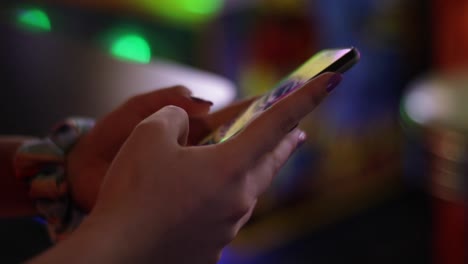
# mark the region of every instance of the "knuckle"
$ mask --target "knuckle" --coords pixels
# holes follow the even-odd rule
[[[153,133],[155,131],[164,131],[168,129],[169,125],[169,121],[165,118],[158,117],[156,118],[146,119],[141,122],[136,126],[135,130],[138,131]]]
[[[188,124],[189,117],[186,111],[180,107],[173,105],[168,105],[163,108],[162,111],[163,112],[167,111],[170,114],[167,116],[170,116],[172,120],[172,118],[176,118],[180,120],[183,120],[183,122],[187,122]]]

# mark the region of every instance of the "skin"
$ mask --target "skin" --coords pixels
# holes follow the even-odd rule
[[[183,86],[176,86],[170,88],[158,90],[133,97],[116,109],[97,122],[96,126],[75,145],[68,157],[67,171],[69,172],[68,178],[71,188],[71,193],[76,204],[85,212],[89,212],[95,203],[101,182],[108,168],[121,146],[131,133],[137,124],[166,105],[173,105],[184,109],[190,118],[189,122],[190,130],[189,145],[198,142],[210,132],[225,122],[233,118],[249,105],[251,100],[240,102],[213,114],[208,114],[211,105],[209,101],[192,100],[191,91]]]
[[[13,164],[13,158],[18,147],[26,140],[31,139],[27,137],[13,136],[5,136],[0,138],[0,178],[1,182],[0,187],[0,217],[4,218],[8,217],[27,216],[35,213],[35,208],[33,203],[29,197],[29,188],[25,182],[17,180],[15,176],[15,172]]]
[[[208,114],[211,106],[210,102],[191,98],[191,90],[181,86],[176,86],[134,96],[98,121],[93,129],[79,140],[67,157],[67,177],[74,201],[83,211],[89,212],[94,205],[101,182],[110,164],[120,148],[137,124],[150,115],[167,105],[174,105],[183,108],[190,117],[190,129],[189,144],[195,144],[217,127],[235,117],[249,105],[252,99],[239,102],[212,114]],[[32,139],[32,137],[16,136],[1,136],[0,141],[0,178],[2,183],[0,187],[0,217],[31,216],[37,214],[33,201],[29,197],[29,188],[25,182],[16,179],[13,163],[16,150],[24,141]]]
[[[272,179],[301,142],[305,141],[305,133],[293,127],[326,96],[332,74],[324,74],[286,97],[250,123],[243,131],[224,143],[210,146],[192,146],[188,145],[190,124],[188,111],[176,106],[164,107],[137,124],[119,149],[110,163],[98,193],[96,204],[85,221],[69,238],[35,259],[30,263],[216,263],[222,250],[234,237],[249,218],[258,198],[269,185]]]

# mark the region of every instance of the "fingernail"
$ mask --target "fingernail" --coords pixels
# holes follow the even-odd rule
[[[341,82],[343,78],[341,74],[337,73],[336,73],[329,79],[328,84],[326,90],[329,93],[334,90],[335,87]]]
[[[190,96],[191,100],[197,103],[201,103],[213,105],[213,102],[199,98],[198,97]]]
[[[296,149],[302,146],[306,141],[306,139],[307,137],[305,132],[301,130],[299,133],[298,138],[298,142],[296,148]]]

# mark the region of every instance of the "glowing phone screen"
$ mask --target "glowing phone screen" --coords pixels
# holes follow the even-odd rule
[[[352,51],[352,47],[347,49],[333,49],[320,51],[313,56],[286,78],[278,83],[272,90],[261,97],[250,105],[245,112],[235,119],[219,128],[206,138],[199,144],[203,145],[214,144],[222,142],[237,134],[251,120],[267,109],[282,98],[301,87],[308,81],[323,72],[336,62]]]

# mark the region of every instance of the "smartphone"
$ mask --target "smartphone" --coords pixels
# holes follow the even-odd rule
[[[217,129],[205,139],[201,141],[200,145],[216,144],[227,140],[236,134],[245,127],[245,125],[257,116],[287,95],[296,90],[301,88],[305,83],[324,72],[336,72],[343,73],[357,63],[360,57],[358,50],[353,47],[340,49],[329,49],[323,50],[317,53],[275,86],[268,92],[253,102],[243,113],[233,120]]]

